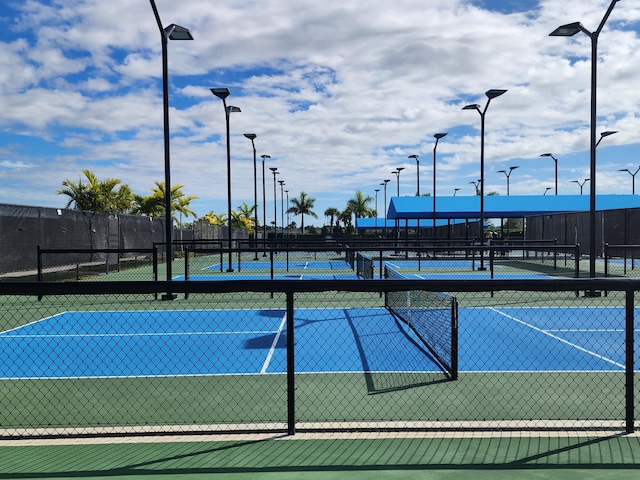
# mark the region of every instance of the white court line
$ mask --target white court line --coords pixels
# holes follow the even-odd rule
[[[187,336],[191,335],[200,336],[225,335],[262,335],[274,333],[273,329],[266,331],[200,331],[192,332],[188,331],[182,332],[161,332],[139,333],[80,333],[58,334],[32,334],[0,335],[0,339],[27,338],[56,338],[95,337],[138,337]]]
[[[516,318],[498,310],[494,307],[490,307],[490,309],[501,315],[506,317],[530,328],[534,330],[557,340],[578,350],[593,356],[597,358],[612,364],[622,369],[626,369],[625,365],[616,362],[610,359],[596,353],[588,350],[573,343],[567,341],[559,337],[517,318]]]
[[[287,320],[287,316],[285,312],[279,328],[275,336],[267,356],[260,372],[261,374],[265,374],[270,363],[278,343],[280,337],[283,330],[286,325]]]

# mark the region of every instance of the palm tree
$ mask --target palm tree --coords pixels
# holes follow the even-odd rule
[[[375,211],[369,207],[369,203],[373,201],[373,197],[369,196],[365,196],[362,191],[357,190],[354,198],[350,199],[347,203],[347,209],[349,213],[355,215],[356,218],[371,217],[375,216]]]
[[[81,179],[76,183],[68,179],[62,182],[63,188],[58,190],[57,194],[66,195],[70,198],[65,208],[70,207],[73,203],[76,210],[101,212],[112,213],[125,213],[131,210],[134,200],[134,196],[129,186],[125,184],[121,184],[121,180],[112,178],[101,181],[97,178],[95,174],[86,168],[83,173],[89,183],[83,183]]]
[[[227,221],[226,214],[222,213],[221,214],[217,214],[212,210],[204,216],[204,219],[210,223],[212,225],[226,225]]]
[[[232,210],[232,226],[240,228],[251,231],[253,229],[254,223],[253,217],[255,210],[255,206],[250,206],[244,201],[243,204],[237,207],[237,212]]]
[[[330,217],[330,232],[332,235],[334,226],[334,222],[336,218],[340,213],[340,212],[337,208],[333,207],[330,207],[325,210],[324,215]]]
[[[293,206],[288,209],[286,213],[291,213],[295,215],[301,215],[301,232],[304,233],[304,215],[309,215],[315,218],[318,218],[316,214],[311,210],[314,206],[315,202],[315,198],[309,197],[304,191],[300,193],[299,198],[293,198],[289,201]]]

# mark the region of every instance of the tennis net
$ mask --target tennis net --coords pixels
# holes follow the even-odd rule
[[[358,276],[364,279],[374,279],[374,260],[371,258],[358,252],[356,256],[356,272]]]
[[[420,290],[409,290],[405,291],[390,291],[385,294],[385,307],[393,314],[408,325],[453,381],[458,378],[458,305],[456,297],[443,293]],[[385,278],[392,279],[407,279],[403,274],[385,265]]]

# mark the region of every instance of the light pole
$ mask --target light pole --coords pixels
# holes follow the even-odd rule
[[[455,197],[457,193],[460,189],[461,188],[454,188],[454,192],[453,196]]]
[[[284,191],[283,187],[286,181],[282,180],[278,180],[279,185],[280,183],[281,197],[281,225],[282,237],[284,240],[284,228],[285,224],[284,219]]]
[[[508,172],[505,170],[500,170],[496,173],[502,173],[506,176],[507,188],[507,195],[508,197],[510,193],[509,186],[510,177],[512,173],[515,169],[519,168],[519,166],[510,166]]]
[[[589,230],[590,268],[590,277],[595,279],[596,273],[596,156],[597,86],[597,48],[598,38],[607,20],[616,4],[620,0],[612,0],[596,31],[591,32],[587,29],[579,22],[563,25],[559,27],[549,34],[551,36],[573,36],[580,32],[584,33],[591,39],[591,94],[590,129],[590,204],[589,216],[590,226]],[[589,296],[597,296],[599,293],[593,292],[584,292]]]
[[[583,187],[590,179],[586,178],[583,182],[576,180],[571,181],[571,183],[576,183],[579,185],[580,189],[580,195],[584,194],[583,193]]]
[[[173,226],[171,208],[170,154],[169,102],[168,81],[168,53],[167,48],[168,40],[193,40],[193,37],[187,28],[172,24],[164,29],[154,0],[150,0],[151,6],[160,32],[162,49],[163,106],[164,136],[164,157],[165,191],[164,199],[165,205],[165,230],[166,252],[167,257],[166,262],[166,278],[167,282],[171,282],[172,278],[172,262],[173,250],[172,246]],[[177,296],[171,292],[167,292],[162,298],[165,300],[173,300]]]
[[[466,105],[462,110],[475,110],[480,114],[481,120],[481,135],[480,170],[481,176],[480,181],[480,223],[481,237],[484,238],[484,148],[485,126],[485,119],[486,113],[492,99],[502,95],[508,91],[504,89],[492,89],[485,92],[487,99],[484,109],[481,109],[480,104],[474,104]],[[487,270],[484,266],[484,257],[482,249],[480,252],[480,266],[479,270]]]
[[[388,179],[386,179],[379,185],[382,185],[384,189],[384,236],[386,241],[387,235],[387,209],[386,211],[387,205],[387,184],[392,180]]]
[[[544,191],[543,196],[547,196],[546,195],[548,191],[553,189],[553,187],[546,187],[545,189],[545,193]]]
[[[404,167],[397,167],[397,169],[396,170],[391,172],[391,173],[396,175],[397,183],[397,194],[398,198],[400,196],[399,183],[399,177],[402,170],[404,170]]]
[[[227,203],[228,229],[228,265],[227,272],[233,272],[232,255],[232,226],[231,173],[230,140],[230,113],[241,112],[240,108],[233,106],[227,106],[226,99],[230,93],[229,89],[225,88],[210,88],[212,94],[222,100],[225,112],[226,132],[227,156],[227,189],[228,199]]]
[[[266,257],[266,245],[267,233],[266,228],[267,230],[266,215],[266,195],[265,172],[265,161],[267,158],[271,158],[270,155],[263,154],[261,155],[262,161],[262,177],[263,209],[263,245],[264,249],[263,253],[263,257]]]
[[[555,195],[558,195],[558,159],[551,153],[545,153],[540,155],[540,157],[549,157],[553,159],[555,164]]]
[[[640,165],[634,173],[633,173],[628,169],[622,169],[618,170],[621,172],[625,172],[629,173],[632,177],[632,194],[635,194],[635,178],[636,174],[640,171]]]
[[[286,202],[285,204],[287,208],[286,209],[286,218],[285,231],[288,239],[290,221],[289,210],[289,190],[285,190],[286,198]]]
[[[277,205],[276,182],[276,175],[281,173],[277,171],[277,167],[270,167],[271,172],[272,170],[273,176],[273,180],[274,214],[274,237],[277,241]]]
[[[475,190],[475,194],[478,195],[480,194],[480,189],[479,189],[481,182],[481,180],[476,180],[478,181],[471,181],[467,183],[474,185]]]
[[[436,140],[433,149],[433,230],[432,237],[435,242],[436,236],[436,151],[438,144],[439,140],[447,135],[447,133],[437,133],[433,135]]]
[[[391,172],[391,173],[396,175],[397,183],[397,194],[398,198],[400,196],[399,181],[400,174],[404,167],[397,167],[395,171]],[[399,221],[396,217],[395,224],[395,229],[396,245],[397,247],[397,243],[399,240],[400,233],[399,226]]]
[[[417,191],[416,196],[420,196],[420,183],[419,164],[419,155],[415,154],[413,155],[408,156],[408,158],[412,158],[415,159],[417,168],[417,177],[416,175],[417,183]]]
[[[379,189],[375,189],[375,207],[376,213],[375,224],[375,228],[376,234],[377,236],[378,210],[378,192],[381,190]]]
[[[257,199],[257,167],[256,150],[254,141],[257,135],[252,133],[245,133],[244,136],[250,140],[252,145],[253,153],[254,180],[254,246],[256,250],[254,254],[254,261],[258,260],[257,246],[258,236],[258,219],[257,206],[258,208]]]

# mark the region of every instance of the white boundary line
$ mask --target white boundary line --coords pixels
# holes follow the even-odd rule
[[[608,358],[586,349],[566,340],[565,340],[542,329],[526,322],[522,320],[509,315],[493,307],[490,307],[491,310],[501,315],[525,326],[533,330],[548,336],[560,342],[570,346],[578,350],[593,356],[599,359],[612,364],[622,369],[626,369],[625,365],[616,362]]]
[[[264,363],[260,372],[260,374],[265,374],[273,356],[278,343],[280,337],[284,328],[285,328],[287,321],[287,317],[286,312],[282,320],[279,328],[275,336]]]

